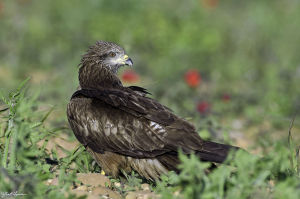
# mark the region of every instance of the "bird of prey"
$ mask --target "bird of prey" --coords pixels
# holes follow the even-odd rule
[[[177,165],[179,164],[178,153],[179,148],[185,154],[189,154],[193,153],[200,157],[200,160],[221,163],[225,160],[230,150],[239,149],[235,147],[203,140],[196,131],[194,126],[185,120],[175,115],[170,109],[151,98],[147,96],[147,90],[138,86],[124,87],[116,74],[120,67],[126,65],[132,66],[133,62],[125,53],[124,49],[114,43],[105,41],[98,41],[96,44],[91,46],[81,60],[79,71],[79,79],[80,87],[72,96],[67,108],[67,114],[69,123],[77,139],[83,144],[103,170],[109,175],[116,177],[124,172],[136,171],[146,179],[155,181],[162,175],[171,170],[178,171]]]

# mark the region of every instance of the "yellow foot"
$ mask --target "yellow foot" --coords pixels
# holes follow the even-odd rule
[[[100,173],[100,174],[105,175],[105,173],[102,169]]]

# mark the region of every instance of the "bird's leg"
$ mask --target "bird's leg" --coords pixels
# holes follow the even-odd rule
[[[102,168],[100,174],[102,175],[106,175],[104,170]]]

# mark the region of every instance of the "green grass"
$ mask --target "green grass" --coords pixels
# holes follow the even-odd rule
[[[236,154],[233,159],[228,162],[229,165],[222,165],[210,172],[206,171],[212,164],[200,162],[198,158],[193,155],[189,157],[180,155],[182,172],[178,175],[171,173],[166,177],[164,177],[162,182],[158,184],[157,191],[162,194],[162,198],[248,198],[298,198],[300,193],[299,186],[299,174],[294,166],[290,162],[290,158],[295,159],[296,157],[294,153],[291,154],[285,144],[279,142],[270,146],[270,152],[266,154],[261,158],[241,151]],[[175,192],[179,193],[177,197],[173,197]]]
[[[67,130],[63,127],[48,128],[45,123],[53,108],[39,112],[37,103],[38,95],[32,96],[26,86],[27,79],[14,91],[9,93],[7,97],[1,96],[5,105],[1,113],[1,140],[0,144],[1,160],[1,171],[0,186],[2,192],[15,192],[28,194],[24,198],[41,198],[45,195],[49,198],[64,198],[77,181],[75,176],[76,172],[100,172],[99,167],[92,167],[92,159],[82,146],[70,151],[66,150],[67,156],[63,158],[58,158],[56,150],[48,151],[45,146],[52,137],[57,136]],[[153,185],[153,189],[164,198],[174,198],[174,192],[177,198],[289,198],[298,198],[300,193],[299,153],[299,148],[292,140],[292,127],[286,136],[286,140],[271,142],[267,140],[261,148],[265,149],[261,157],[241,151],[228,160],[227,165],[222,165],[210,171],[211,163],[200,162],[196,156],[192,155],[188,157],[180,153],[181,163],[178,167],[182,170],[180,174],[171,173],[162,177],[162,181]],[[135,173],[125,176],[126,189],[122,188],[114,188],[125,196],[127,191],[137,190],[142,181]],[[47,180],[56,177],[60,180],[58,186],[52,186],[46,185]],[[41,140],[46,140],[43,144],[38,144]],[[73,198],[73,194],[68,197]],[[72,162],[75,166],[71,167]]]
[[[237,0],[219,1],[214,5],[207,5],[208,0],[167,1],[129,0],[120,1],[98,0],[75,0],[71,3],[58,0],[20,0],[16,1],[2,0],[0,4],[0,87],[1,94],[0,113],[0,192],[10,192],[15,190],[29,194],[24,198],[64,198],[69,189],[76,184],[75,173],[80,172],[101,172],[96,164],[82,146],[71,150],[60,148],[48,150],[45,146],[55,138],[65,134],[71,140],[76,140],[68,125],[65,112],[70,97],[78,85],[77,74],[80,57],[88,47],[97,40],[109,40],[119,43],[127,52],[134,61],[134,68],[141,80],[135,83],[148,89],[158,101],[169,107],[178,115],[192,122],[202,137],[206,139],[245,146],[250,152],[259,156],[240,153],[230,162],[230,166],[223,165],[210,172],[205,171],[210,164],[199,162],[195,156],[187,157],[181,155],[183,173],[177,175],[172,173],[152,187],[165,198],[172,198],[175,192],[178,198],[296,198],[299,193],[299,133],[300,122],[296,116],[290,137],[288,132],[291,119],[300,109],[299,65],[300,3],[294,0],[264,0],[242,1]],[[190,88],[184,80],[184,75],[190,69],[199,70],[202,80],[198,87]],[[135,189],[142,180],[134,174],[127,176],[126,185],[128,190]],[[210,104],[210,112],[202,114],[197,111],[197,104],[202,102]],[[47,179],[59,178],[59,186],[46,186]],[[123,186],[118,190],[124,197],[127,191]],[[58,150],[63,150],[67,155],[63,158],[59,156]],[[221,98],[224,94],[231,96],[227,102]],[[20,84],[27,76],[32,78]],[[242,144],[239,139],[248,142]]]
[[[57,136],[63,131],[64,127],[47,128],[45,123],[52,109],[51,107],[44,111],[40,111],[37,100],[39,95],[31,96],[26,87],[27,78],[15,91],[9,93],[8,97],[2,96],[2,100],[5,104],[3,111],[1,113],[0,150],[1,172],[0,182],[1,192],[16,192],[26,194],[25,198],[42,198],[46,195],[49,198],[65,198],[65,195],[76,180],[75,177],[76,172],[81,172],[92,171],[89,166],[91,158],[83,153],[82,147],[75,151],[70,151],[64,159],[58,159],[55,150],[51,151],[47,151],[46,146],[47,142],[53,137]],[[46,185],[47,179],[59,178],[59,186],[50,186]],[[77,167],[70,169],[70,163],[75,162]],[[70,199],[75,196],[70,195]]]

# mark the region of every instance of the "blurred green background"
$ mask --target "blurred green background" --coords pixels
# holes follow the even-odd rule
[[[81,56],[87,48],[98,40],[108,40],[120,44],[134,61],[134,70],[139,76],[139,81],[134,83],[148,89],[159,101],[168,106],[183,117],[193,117],[197,126],[199,118],[213,117],[222,120],[242,118],[251,123],[259,124],[267,122],[279,129],[286,131],[291,117],[300,108],[300,54],[300,2],[295,0],[255,0],[249,1],[229,0],[225,1],[211,0],[170,0],[166,1],[156,0],[124,0],[120,1],[98,0],[75,0],[71,1],[51,0],[0,0],[0,87],[2,92],[8,92],[30,75],[32,91],[40,91],[40,103],[56,106],[56,117],[66,122],[65,108],[69,98],[78,85],[77,76],[78,66]],[[184,75],[190,69],[195,69],[200,73],[202,80],[196,88],[189,88],[184,79]],[[209,114],[197,111],[197,104],[205,102],[209,107]]]
[[[162,178],[164,184],[158,192],[165,198],[173,198],[179,189],[187,199],[196,192],[205,198],[299,198],[300,159],[299,155],[300,125],[299,117],[296,117],[291,135],[288,140],[288,132],[291,119],[300,109],[300,0],[228,0],[224,1],[218,0],[80,0],[65,1],[58,0],[0,0],[0,163],[0,191],[17,191],[28,194],[25,198],[66,198],[65,192],[77,188],[74,182],[77,173],[101,172],[83,147],[78,148],[78,143],[68,125],[66,114],[66,107],[70,97],[77,87],[78,65],[87,48],[98,40],[112,41],[124,47],[134,63],[133,68],[123,67],[118,74],[125,85],[136,85],[146,87],[154,98],[172,109],[175,113],[196,125],[197,130],[203,138],[238,146],[258,156],[250,156],[242,153],[230,164],[237,169],[221,165],[211,173],[207,173],[208,164],[203,164],[193,157],[187,158],[181,157],[182,174]],[[31,77],[25,89],[16,89],[24,79]],[[142,182],[133,176],[128,181],[130,191],[134,182]],[[58,181],[59,186],[46,184],[49,180],[53,182]],[[116,190],[125,197],[126,190]],[[264,162],[257,159],[263,156]],[[200,185],[206,181],[205,188]]]

